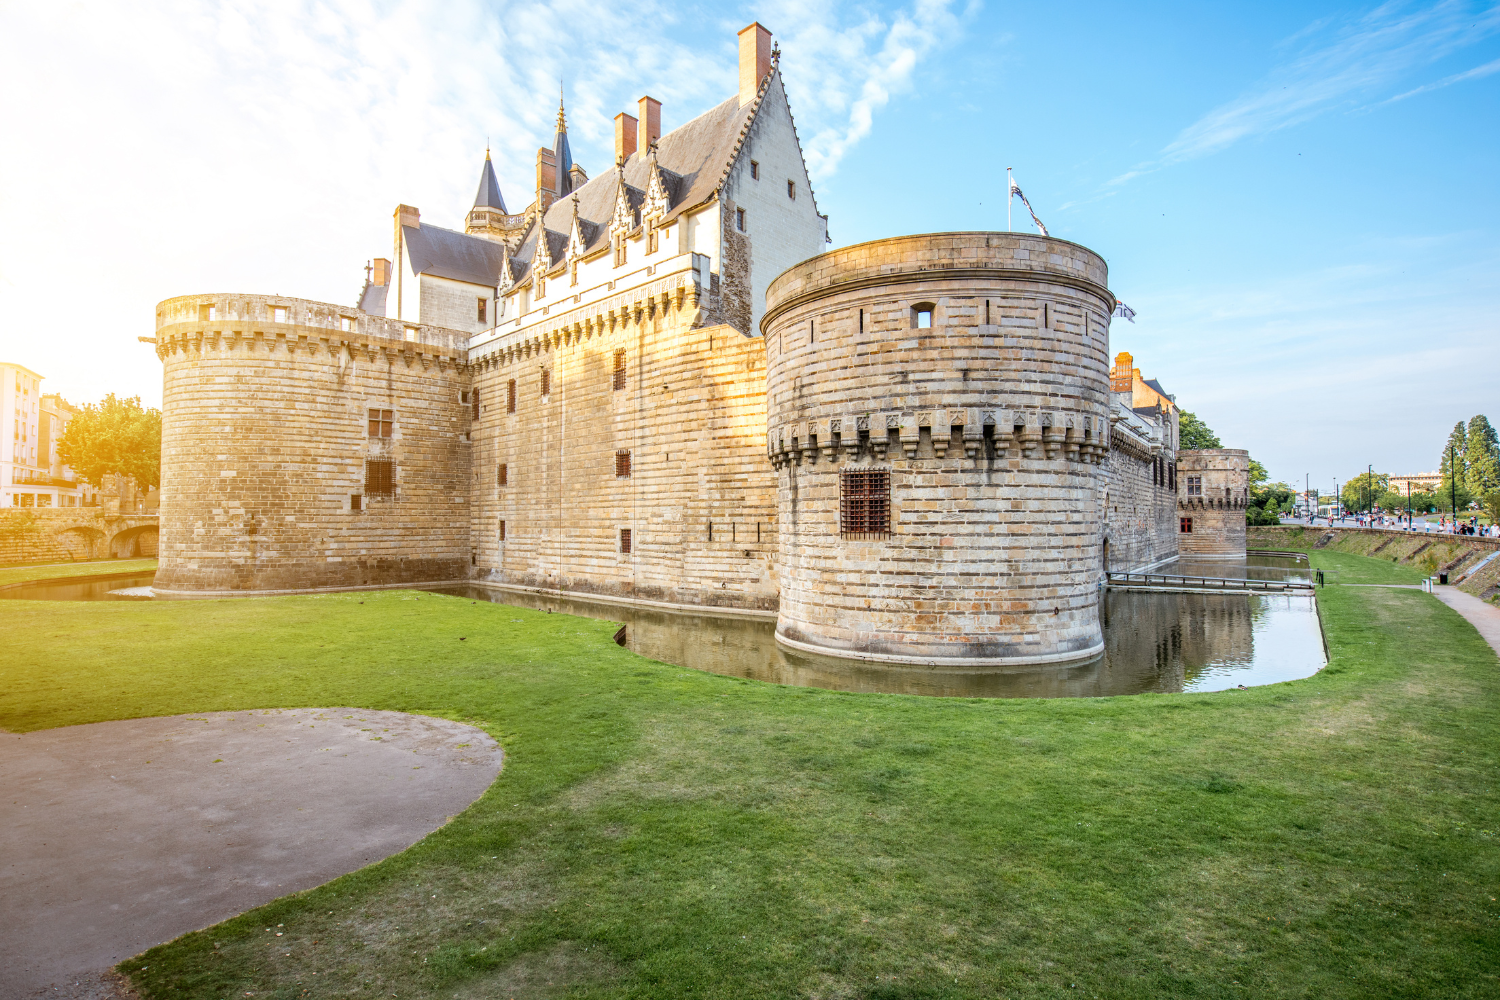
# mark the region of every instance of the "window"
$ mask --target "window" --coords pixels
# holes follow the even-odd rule
[[[623,266],[627,263],[626,244],[623,237],[619,237],[615,240],[614,247],[614,266],[619,267]]]
[[[539,275],[536,280],[536,296],[539,300],[545,296],[545,287],[546,283],[545,278]]]
[[[510,379],[507,385],[507,413],[516,413],[517,389],[517,384],[516,380]]]
[[[1193,519],[1190,517],[1185,517],[1180,519],[1180,533],[1192,533],[1193,527]]]
[[[745,223],[745,210],[742,208],[736,208],[736,227],[738,231],[743,232],[746,230]]]
[[[540,370],[540,395],[544,397],[550,395],[550,369],[543,366]]]
[[[615,453],[615,474],[617,478],[627,478],[631,476],[631,452],[628,450],[617,450]]]
[[[658,231],[648,223],[647,234],[648,247],[647,252],[653,254],[657,252],[659,247]]]
[[[286,323],[288,320],[288,307],[282,306],[273,306],[271,309],[272,317],[272,321],[276,323]]]
[[[485,297],[477,297],[477,322],[482,323],[487,323],[488,302]]]
[[[890,535],[890,470],[847,470],[840,473],[840,533],[843,538],[884,538]]]
[[[757,161],[752,160],[750,166],[751,178],[758,180],[759,176],[759,165]]]
[[[414,327],[404,327],[404,338],[406,342],[416,342],[418,330]]]
[[[918,303],[912,307],[912,324],[915,329],[929,329],[932,327],[933,313],[936,306],[932,303]]]
[[[858,333],[864,333],[864,311],[861,307],[858,312]]]
[[[497,540],[503,543],[506,539],[506,523],[503,519],[498,522]]]
[[[216,322],[218,318],[216,306],[208,304],[199,306],[199,322]]]
[[[393,433],[393,410],[387,409],[368,409],[368,437],[373,438],[391,438]]]
[[[497,471],[496,480],[497,486],[504,487],[508,485],[508,463],[500,463],[497,467]]]
[[[576,261],[570,264],[570,285],[575,287],[578,283],[578,274],[579,266]]]
[[[796,186],[794,180],[788,180],[787,185],[787,191],[789,199],[795,200],[796,196]]]
[[[480,418],[481,409],[480,400],[480,392],[476,387],[471,393],[472,421],[477,422]]]
[[[351,512],[358,512],[362,510],[362,500],[363,498],[361,494],[350,494],[350,508]]]
[[[815,320],[809,320],[809,343],[815,343]]]
[[[613,361],[613,379],[612,388],[617,391],[627,388],[627,366],[626,349],[615,349]]]
[[[394,463],[389,460],[366,460],[365,467],[364,494],[368,496],[377,496],[390,497],[394,495]]]
[[[353,332],[355,327],[355,322],[352,317],[340,316],[340,329],[344,332]]]
[[[1202,480],[1200,476],[1187,476],[1187,496],[1202,496]]]
[[[619,536],[620,554],[630,554],[632,551],[632,529],[620,529]]]

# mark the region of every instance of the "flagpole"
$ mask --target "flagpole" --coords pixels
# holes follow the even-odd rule
[[[1011,208],[1013,201],[1011,174],[1012,168],[1008,167],[1007,170],[1007,232],[1012,231],[1012,225]]]

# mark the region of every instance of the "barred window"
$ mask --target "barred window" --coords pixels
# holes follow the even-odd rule
[[[392,497],[395,491],[395,471],[394,462],[387,460],[365,460],[364,492],[365,496],[377,496]]]
[[[620,552],[623,554],[628,554],[632,552],[632,529],[620,529],[619,536]]]
[[[393,431],[393,410],[387,409],[368,409],[368,436],[372,438],[391,438]]]
[[[498,541],[502,542],[506,540],[506,523],[503,519],[498,522]]]
[[[503,487],[508,485],[508,463],[500,463],[497,468],[497,474],[496,478],[497,486]]]
[[[625,348],[615,349],[613,360],[614,364],[613,373],[613,389],[618,391],[627,388],[627,357]]]
[[[516,380],[512,379],[508,381],[507,390],[507,413],[516,413],[517,389],[517,384]]]
[[[550,394],[550,369],[543,366],[540,370],[540,395],[545,397]]]
[[[615,454],[615,475],[619,478],[626,478],[631,476],[631,452],[628,450],[617,450]]]
[[[861,539],[884,538],[890,536],[890,470],[847,470],[840,473],[840,537]]]
[[[480,403],[480,393],[477,388],[471,391],[472,416],[472,420],[476,422],[480,419],[481,408]]]

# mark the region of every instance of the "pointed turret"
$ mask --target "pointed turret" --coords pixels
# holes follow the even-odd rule
[[[572,179],[571,174],[573,163],[567,132],[564,103],[560,95],[560,100],[553,146],[553,161],[555,172],[556,193],[559,198],[572,190]]]
[[[474,204],[474,208],[488,208],[493,209],[503,214],[508,214],[505,207],[491,160],[490,151],[487,145],[479,186]]]

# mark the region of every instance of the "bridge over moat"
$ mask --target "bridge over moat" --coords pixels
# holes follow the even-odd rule
[[[68,508],[6,510],[0,524],[0,563],[64,562],[106,558],[126,558],[157,555],[159,515],[152,513],[117,513],[106,507]]]

